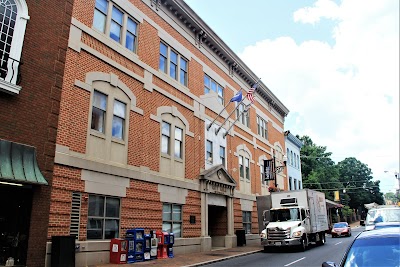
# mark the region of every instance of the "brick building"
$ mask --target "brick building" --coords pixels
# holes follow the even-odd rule
[[[261,81],[255,91],[256,100],[252,105],[245,96],[258,78],[222,40],[181,0],[113,0],[75,0],[54,4],[45,1],[50,15],[59,15],[53,20],[39,21],[57,32],[47,44],[33,41],[41,36],[29,35],[32,48],[26,51],[30,23],[34,21],[33,13],[45,14],[41,3],[28,5],[31,18],[27,28],[22,56],[24,60],[21,70],[23,75],[29,59],[36,63],[29,72],[31,80],[22,80],[20,94],[11,98],[29,101],[19,121],[10,116],[12,105],[10,97],[1,95],[0,101],[8,103],[7,116],[10,123],[20,122],[27,113],[29,123],[38,120],[28,131],[38,133],[42,139],[33,141],[21,133],[21,137],[14,139],[17,128],[2,123],[0,134],[2,139],[34,146],[38,155],[38,165],[50,186],[35,186],[43,198],[42,206],[33,204],[32,217],[36,208],[47,214],[43,219],[49,219],[41,227],[47,230],[47,240],[56,235],[76,235],[79,248],[76,252],[76,261],[79,266],[108,262],[110,238],[124,236],[126,230],[132,228],[173,231],[175,235],[175,254],[211,250],[216,247],[236,247],[236,229],[245,229],[247,242],[259,242],[255,196],[268,194],[271,188],[288,189],[286,169],[276,173],[276,181],[263,182],[264,160],[275,158],[277,166],[284,166],[285,141],[284,134],[284,120],[289,111]],[[41,88],[41,98],[36,102],[32,92],[25,91],[24,81],[30,86]],[[244,101],[240,102],[229,102],[241,89]],[[50,264],[51,245],[47,243],[46,267]],[[39,54],[47,45],[55,54]],[[38,242],[39,257],[43,255],[41,245],[46,236]],[[38,56],[24,59],[24,51]],[[42,68],[48,70],[42,79],[38,73]],[[36,105],[37,114],[27,108]]]
[[[6,0],[0,2],[0,132],[0,265],[4,265],[8,258],[12,256],[15,265],[44,266],[47,237],[47,226],[49,219],[50,197],[54,160],[58,118],[65,59],[67,50],[72,8],[72,1],[62,0],[56,2],[51,0],[38,1],[28,0]]]

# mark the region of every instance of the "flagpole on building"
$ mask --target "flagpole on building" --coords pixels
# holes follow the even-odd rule
[[[229,132],[233,126],[241,117],[246,111],[247,114],[249,107],[250,109],[250,106],[252,103],[253,102],[249,103],[250,104],[246,105],[246,108],[238,117],[232,124],[229,128],[225,133],[223,137],[225,138],[226,136]]]
[[[245,98],[243,98],[238,104],[233,111],[229,114],[225,120],[219,127],[216,131],[215,134],[217,135],[223,126],[234,112],[236,111],[242,102],[243,102]]]
[[[240,89],[236,94],[228,103],[220,112],[217,116],[207,127],[207,131],[208,131],[217,119],[227,107],[231,102],[234,102],[238,100],[234,100],[239,94],[239,93],[241,94],[242,89]],[[240,95],[241,99],[243,99],[242,96],[241,97]],[[229,118],[229,117],[231,114],[227,117]]]
[[[215,118],[207,127],[207,131],[208,131],[217,119],[227,107],[230,103],[229,101],[228,103]]]

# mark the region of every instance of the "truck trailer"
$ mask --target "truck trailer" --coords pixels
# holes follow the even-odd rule
[[[311,242],[320,245],[324,245],[325,241],[325,233],[329,228],[325,197],[324,193],[309,189],[302,189],[293,191],[271,192],[270,197],[270,209],[259,211],[263,219],[264,229],[261,233],[261,244],[266,252],[270,247],[276,247],[297,246],[301,251],[305,251]],[[266,202],[266,198],[258,198],[257,201]],[[261,202],[256,205],[262,207]]]

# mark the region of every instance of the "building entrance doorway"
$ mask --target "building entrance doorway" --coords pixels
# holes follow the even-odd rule
[[[20,186],[0,185],[0,262],[0,266],[5,265],[7,260],[11,257],[14,259],[14,266],[22,266],[26,265],[28,242],[30,219],[32,204],[32,190],[31,186]]]
[[[209,235],[212,239],[212,247],[213,249],[221,247],[225,247],[225,237],[227,234],[227,211],[226,207],[222,206],[218,206],[210,205],[208,207],[208,233]]]

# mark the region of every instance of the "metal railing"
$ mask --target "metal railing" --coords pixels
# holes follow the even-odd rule
[[[1,53],[3,54],[0,54],[0,63],[1,61],[0,68],[0,79],[2,79],[10,83],[14,84],[19,85],[21,81],[21,77],[20,66],[22,65],[22,61],[19,61],[13,58],[9,57],[9,54],[5,53],[6,54]]]

